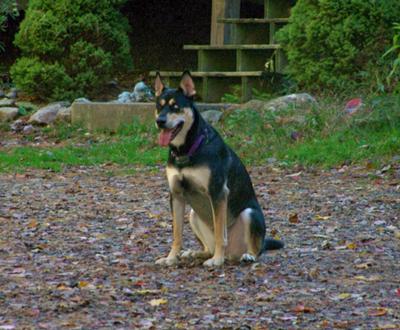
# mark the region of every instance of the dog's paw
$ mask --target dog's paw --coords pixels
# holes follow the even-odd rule
[[[181,255],[181,258],[194,258],[195,251],[191,250],[185,250],[187,251],[183,251]]]
[[[250,254],[246,253],[244,254],[243,254],[240,260],[242,262],[251,263],[249,262],[254,262],[256,261],[256,257]]]
[[[158,265],[167,266],[172,266],[177,264],[178,263],[178,259],[175,257],[165,257],[163,258],[157,259],[155,263]]]
[[[214,257],[207,260],[203,263],[204,266],[209,267],[217,267],[222,266],[224,262],[224,258],[218,258]]]

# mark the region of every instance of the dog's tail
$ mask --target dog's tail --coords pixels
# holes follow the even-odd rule
[[[270,238],[265,238],[264,241],[263,252],[269,250],[273,250],[280,249],[284,247],[284,243],[280,240],[278,240]]]

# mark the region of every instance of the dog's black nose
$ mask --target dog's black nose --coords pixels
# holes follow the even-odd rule
[[[163,128],[165,126],[166,122],[166,118],[164,117],[159,117],[156,119],[156,123],[159,128]]]

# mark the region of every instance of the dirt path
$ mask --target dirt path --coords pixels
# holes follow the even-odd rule
[[[393,166],[382,173],[371,170],[352,168],[328,171],[292,173],[270,168],[253,168],[251,174],[267,219],[268,233],[285,239],[286,249],[263,255],[256,265],[226,265],[222,269],[208,270],[196,262],[169,269],[154,266],[154,259],[167,253],[171,242],[171,221],[168,208],[168,192],[163,170],[137,170],[136,174],[127,176],[107,176],[109,169],[74,169],[60,174],[33,170],[24,175],[0,175],[0,329],[131,329],[135,328],[174,329],[325,329],[400,329],[400,167]],[[187,224],[185,233],[188,248],[197,246]]]

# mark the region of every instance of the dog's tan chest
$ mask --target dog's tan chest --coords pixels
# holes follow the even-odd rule
[[[195,190],[201,193],[208,195],[208,191],[209,183],[211,175],[209,168],[205,167],[191,167],[180,169],[172,166],[168,166],[166,170],[170,191],[173,193],[184,193],[184,190]]]
[[[208,190],[211,174],[210,170],[206,167],[194,167],[184,168],[180,170],[172,166],[167,166],[167,175],[169,186],[171,193],[183,197],[184,199],[200,217],[206,221],[209,220],[212,222],[212,210],[210,202],[209,189]]]

